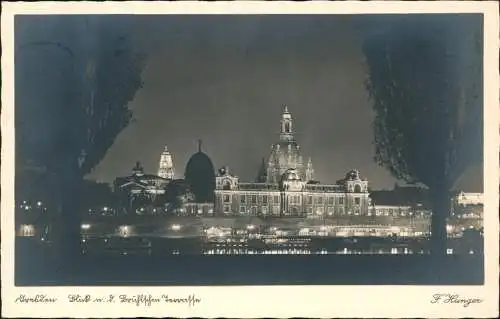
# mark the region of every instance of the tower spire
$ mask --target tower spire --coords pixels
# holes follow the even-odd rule
[[[158,171],[158,176],[168,179],[174,179],[174,171],[172,155],[168,150],[166,145],[164,148],[164,151],[161,153]]]
[[[265,159],[263,156],[261,163],[258,173],[256,181],[258,183],[263,183],[267,181],[267,169]]]
[[[314,180],[314,169],[312,164],[312,160],[310,156],[308,159],[308,161],[306,167],[305,174],[306,180],[309,181]]]
[[[202,150],[202,140],[200,139],[198,139],[198,152],[200,152],[201,154]]]

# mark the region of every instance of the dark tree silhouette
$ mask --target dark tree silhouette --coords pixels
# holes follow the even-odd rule
[[[130,123],[131,113],[128,104],[142,85],[141,79],[144,57],[133,51],[133,43],[125,36],[129,32],[126,24],[113,18],[88,16],[57,17],[17,20],[17,30],[22,30],[17,37],[16,70],[16,121],[19,137],[17,141],[18,165],[29,160],[46,169],[57,182],[53,192],[58,194],[62,251],[65,255],[78,253],[80,227],[78,212],[81,208],[79,200],[84,177],[100,162],[119,133]],[[36,32],[45,24],[51,24],[52,28],[48,27],[42,32]]]
[[[396,178],[413,183],[421,183],[427,186],[433,211],[431,225],[431,249],[434,254],[444,254],[446,247],[446,219],[450,210],[450,192],[456,181],[471,164],[482,161],[483,144],[482,55],[482,23],[480,15],[458,16],[408,16],[390,18],[390,23],[369,33],[364,42],[363,48],[369,72],[367,86],[376,114],[374,122],[375,148],[375,160],[390,171]]]

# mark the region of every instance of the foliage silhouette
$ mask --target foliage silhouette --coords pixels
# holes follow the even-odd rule
[[[371,98],[376,116],[373,124],[375,140],[375,159],[378,164],[388,169],[393,176],[410,183],[422,183],[428,187],[432,207],[431,248],[434,254],[444,254],[446,247],[446,219],[450,210],[450,192],[459,176],[472,164],[482,161],[483,136],[482,61],[482,21],[479,15],[464,15],[410,16],[391,18],[384,27],[372,30],[364,40],[363,49],[369,73],[366,85]]]
[[[123,33],[127,33],[127,25],[108,17],[79,16],[71,17],[50,17],[42,19],[19,18],[16,22],[18,27],[16,59],[16,121],[18,136],[16,143],[18,166],[22,167],[26,162],[32,162],[46,170],[53,180],[55,200],[59,205],[60,215],[58,219],[63,254],[75,255],[78,250],[80,227],[78,213],[81,208],[79,200],[83,185],[83,178],[101,161],[119,133],[130,123],[132,116],[128,104],[142,86],[141,73],[144,66],[145,57],[132,50],[133,44],[130,38],[123,37]]]

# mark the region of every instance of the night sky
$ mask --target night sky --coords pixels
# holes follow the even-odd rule
[[[280,114],[283,104],[287,105],[294,118],[294,130],[305,160],[311,156],[317,179],[325,183],[333,183],[351,169],[356,167],[370,181],[373,188],[392,188],[395,181],[384,168],[380,168],[373,160],[372,131],[371,122],[374,116],[364,87],[365,73],[364,58],[361,52],[361,40],[366,29],[374,27],[355,16],[152,16],[121,19],[131,24],[138,51],[148,55],[147,65],[143,73],[144,86],[131,104],[136,120],[120,134],[105,158],[89,177],[95,179],[110,182],[116,177],[130,174],[135,161],[140,160],[148,173],[156,173],[160,154],[166,144],[172,153],[177,177],[182,178],[187,160],[197,149],[197,139],[203,139],[203,149],[211,158],[216,168],[226,165],[243,180],[251,181],[255,179],[262,157],[269,156],[271,144],[278,140]],[[458,187],[467,191],[482,191],[482,168],[478,166],[469,170],[460,180]]]

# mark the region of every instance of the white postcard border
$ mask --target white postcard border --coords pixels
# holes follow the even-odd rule
[[[1,120],[2,136],[1,171],[2,199],[1,203],[2,315],[8,317],[238,317],[406,317],[492,317],[498,314],[498,285],[499,199],[499,79],[498,75],[499,33],[498,4],[492,1],[486,2],[453,1],[439,2],[405,2],[401,1],[359,2],[355,1],[333,2],[314,1],[297,3],[284,2],[237,1],[233,2],[62,2],[2,3],[2,109]],[[19,288],[14,286],[14,214],[14,141],[13,20],[14,14],[225,14],[334,14],[391,13],[461,13],[484,13],[485,63],[484,71],[485,103],[484,121],[485,131],[484,170],[485,213],[484,221],[485,237],[485,286],[299,286],[199,287],[40,287]],[[73,293],[86,294],[104,298],[110,294],[136,296],[140,294],[155,296],[166,294],[172,297],[181,297],[193,295],[202,301],[194,305],[167,303],[147,305],[125,304],[69,304],[66,296]],[[432,295],[438,293],[454,293],[466,297],[484,299],[482,303],[465,306],[449,304],[431,304]],[[15,302],[15,298],[22,294],[30,295],[45,294],[59,298],[57,304],[37,304],[23,305]]]

